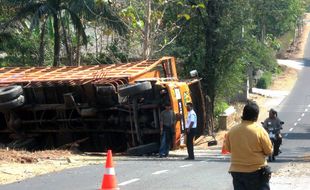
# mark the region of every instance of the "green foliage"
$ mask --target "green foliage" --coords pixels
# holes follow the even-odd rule
[[[244,52],[245,54],[245,60],[247,60],[248,65],[252,67],[254,69],[260,69],[272,72],[276,72],[277,64],[275,56],[275,50],[269,47],[264,43],[263,43],[255,38],[251,37],[244,40],[247,45],[246,51]]]
[[[122,35],[127,32],[127,28],[118,15],[112,9],[109,2],[105,1],[82,0],[78,1],[74,0],[66,1],[61,0],[57,1],[52,0],[32,1],[8,1],[4,0],[6,6],[1,6],[1,13],[4,13],[6,9],[13,10],[15,16],[5,20],[7,22],[0,25],[6,30],[10,29],[11,33],[15,28],[22,30],[26,29],[31,31],[32,35],[40,40],[32,41],[32,43],[36,43],[40,55],[39,59],[40,65],[45,58],[49,58],[50,56],[46,54],[48,48],[53,45],[54,56],[53,61],[53,66],[59,66],[60,52],[62,48],[67,54],[68,58],[62,58],[62,60],[66,60],[72,64],[72,60],[73,52],[76,52],[76,61],[78,61],[80,56],[80,44],[87,45],[87,38],[85,31],[86,21],[95,20],[106,26],[116,33]],[[0,15],[0,22],[4,21]],[[29,40],[26,37],[25,40]],[[49,63],[49,60],[45,60]]]
[[[194,68],[200,72],[205,90],[211,101],[210,106],[211,112],[216,113],[215,108],[217,103],[216,99],[225,100],[229,100],[242,90],[244,85],[248,68],[261,69],[271,73],[275,73],[279,72],[275,57],[276,53],[280,50],[282,43],[276,38],[294,27],[296,23],[302,14],[302,8],[297,0],[292,0],[286,1],[280,0],[272,1],[236,0],[232,1],[220,0],[209,0],[208,2],[200,0],[180,1],[173,7],[171,7],[171,11],[179,17],[176,18],[184,18],[179,23],[183,33],[174,42],[160,53],[176,56],[181,61],[183,70],[187,73],[190,70]],[[165,19],[176,19],[167,13]],[[170,8],[166,8],[166,13],[170,12]]]
[[[135,0],[124,1],[124,5],[120,13],[120,14],[125,21],[128,25],[130,31],[127,38],[125,42],[127,45],[127,51],[133,58],[142,57],[144,49],[146,44],[149,44],[150,54],[150,58],[154,58],[168,54],[164,54],[166,47],[171,45],[175,42],[176,38],[180,36],[183,28],[180,27],[180,25],[185,19],[190,19],[190,15],[181,11],[184,9],[180,1],[149,0],[151,3],[150,17],[148,23],[147,8],[147,1]],[[148,40],[146,40],[148,25],[150,30],[150,34]]]
[[[25,32],[26,33],[14,34],[4,33],[0,34],[0,52],[6,52],[7,56],[1,59],[0,60],[0,66],[4,67],[11,66],[35,66],[37,62],[36,61],[38,57],[38,50],[37,43],[33,43],[39,39],[35,36]]]
[[[298,0],[281,0],[265,1],[261,1],[253,0],[252,2],[254,15],[253,19],[257,26],[255,30],[255,35],[260,37],[260,39],[264,40],[267,34],[271,34],[277,37],[282,35],[286,32],[294,28],[298,20],[302,15],[304,11],[304,5],[302,1]]]
[[[214,113],[215,117],[217,117],[226,110],[229,106],[229,104],[225,101],[221,100],[217,100],[215,103]]]
[[[310,10],[310,0],[304,0],[301,2],[305,10],[305,12],[309,12]]]
[[[119,49],[119,42],[115,40],[111,43],[111,44],[107,46],[105,51],[100,53],[99,54],[96,58],[94,55],[95,54],[86,54],[88,55],[84,58],[84,62],[90,64],[111,64],[115,63],[126,62],[128,59],[128,55],[123,52]]]
[[[264,73],[260,79],[258,81],[256,85],[257,88],[267,89],[270,86],[272,82],[272,73],[268,72],[264,72]]]

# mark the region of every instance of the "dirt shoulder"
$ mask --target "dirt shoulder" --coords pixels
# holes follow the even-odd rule
[[[79,167],[87,165],[104,163],[104,155],[97,156],[81,155],[73,154],[69,151],[57,150],[42,151],[32,152],[24,151],[20,151],[5,149],[0,149],[0,184],[6,184],[22,180],[36,176],[66,169],[71,168]]]

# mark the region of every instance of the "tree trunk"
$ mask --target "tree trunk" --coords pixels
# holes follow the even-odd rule
[[[76,66],[80,66],[81,58],[80,52],[81,46],[80,37],[81,37],[80,33],[81,35],[81,31],[77,28],[77,40],[76,55]],[[81,23],[83,26],[83,19],[84,21],[83,16],[82,14]]]
[[[97,21],[95,21],[95,28],[94,29],[95,33],[94,31],[95,39],[95,57],[98,58],[98,38],[97,29],[98,25],[97,27]]]
[[[67,35],[68,36],[65,28],[63,20],[61,20],[63,34],[64,38],[64,42],[66,50],[69,63],[70,66],[72,66],[72,58],[71,49],[68,43],[68,39]]]
[[[44,42],[45,33],[46,21],[42,24],[41,29],[40,42],[39,53],[39,57],[38,66],[42,66],[44,65],[45,55],[45,40]]]
[[[59,26],[59,21],[57,15],[58,14],[53,14],[54,28],[54,59],[53,66],[56,67],[60,65],[60,43]]]
[[[214,66],[218,61],[215,55],[217,55],[219,50],[217,47],[217,41],[215,40],[217,37],[216,30],[217,32],[220,17],[219,16],[220,12],[218,12],[218,0],[208,0],[207,12],[208,16],[207,22],[204,26],[205,36],[206,41],[205,42],[206,51],[205,56],[205,62],[204,69],[205,77],[204,81],[206,92],[207,98],[206,96],[207,101],[206,106],[207,106],[206,111],[207,125],[209,128],[209,132],[212,134],[214,130],[214,109],[216,89],[216,85],[214,81],[216,81],[216,67]]]
[[[151,27],[151,0],[146,0],[146,17],[145,24],[144,35],[143,52],[143,59],[148,59],[150,57],[151,47],[150,37]]]
[[[80,42],[80,36],[78,30],[77,32],[77,40],[76,55],[76,66],[80,66],[80,45],[81,47]]]

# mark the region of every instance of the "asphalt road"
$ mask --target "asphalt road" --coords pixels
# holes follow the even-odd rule
[[[293,89],[290,94],[280,105],[280,111],[279,116],[285,123],[285,127],[283,131],[284,135],[283,148],[282,146],[283,154],[280,156],[288,159],[298,159],[304,155],[310,152],[310,114],[310,56],[310,40],[308,36],[308,39],[304,55],[304,67],[299,74],[298,79]]]
[[[220,147],[216,147],[212,149],[197,151],[197,160],[193,161],[184,161],[182,157],[174,157],[167,159],[163,159],[151,157],[133,158],[115,158],[115,168],[118,182],[120,189],[132,190],[134,189],[153,190],[162,189],[173,190],[180,189],[185,190],[189,189],[228,190],[233,189],[231,183],[231,177],[227,172],[229,165],[229,157],[220,155]],[[270,164],[275,171],[282,166],[291,162],[302,162],[302,156],[310,152],[310,74],[310,55],[309,42],[308,44],[305,51],[305,66],[299,75],[299,78],[295,86],[290,95],[285,98],[279,106],[279,116],[285,123],[283,131],[284,135],[283,145],[281,148],[283,153],[278,157],[276,162]],[[0,190],[53,190],[57,189],[62,190],[90,190],[99,189],[101,185],[102,177],[104,173],[104,163],[101,165],[95,165],[72,169],[37,177],[16,183],[0,186]]]
[[[227,172],[229,165],[229,156],[224,156],[220,154],[220,147],[213,147],[212,149],[196,151],[197,159],[194,161],[187,161],[183,160],[185,156],[174,156],[166,159],[151,157],[130,158],[118,157],[114,158],[117,179],[120,189],[133,190],[141,189],[146,190],[152,190],[161,189],[174,190],[178,189],[187,190],[197,189],[220,190],[232,190],[231,176]],[[19,189],[28,190],[53,190],[57,189],[62,190],[94,190],[100,188],[104,171],[104,163],[101,165],[95,165],[72,169],[40,176],[12,184],[0,186],[0,190],[15,190]],[[275,163],[271,164],[273,169],[279,168],[283,164],[287,162],[287,158],[281,158]]]

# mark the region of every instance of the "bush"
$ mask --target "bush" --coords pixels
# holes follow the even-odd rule
[[[227,103],[228,102],[222,101],[216,101],[215,105],[214,114],[215,112],[215,117],[217,117],[226,110],[229,106]]]
[[[269,72],[265,72],[262,76],[258,81],[256,85],[257,88],[267,89],[271,84],[272,80],[272,74]]]

